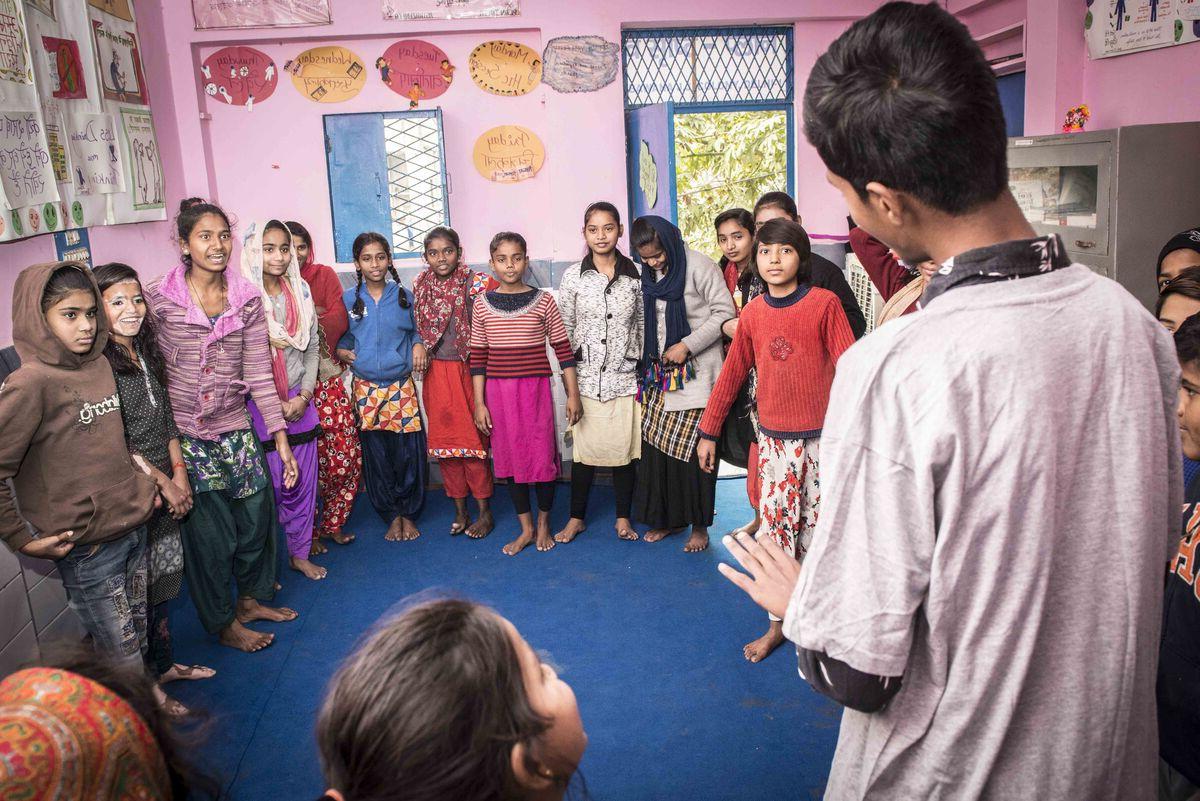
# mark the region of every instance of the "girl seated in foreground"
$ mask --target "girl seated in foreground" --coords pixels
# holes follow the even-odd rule
[[[389,798],[402,786],[407,801],[451,799],[458,801],[498,801],[502,799],[562,799],[587,745],[573,690],[538,656],[510,622],[486,607],[465,600],[447,599],[423,603],[384,623],[343,664],[333,678],[319,716],[316,732],[327,789],[324,798],[336,801]]]

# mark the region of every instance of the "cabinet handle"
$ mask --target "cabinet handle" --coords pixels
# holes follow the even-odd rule
[[[1084,249],[1089,249],[1094,248],[1096,243],[1093,241],[1076,240],[1074,244],[1077,248]]]

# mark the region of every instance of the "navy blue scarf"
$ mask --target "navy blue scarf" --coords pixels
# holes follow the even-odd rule
[[[644,218],[655,230],[667,259],[667,270],[661,280],[655,280],[655,271],[642,262],[640,255],[635,257],[643,267],[641,274],[644,309],[644,331],[643,364],[647,366],[658,360],[662,352],[676,344],[691,333],[687,318],[684,296],[687,276],[687,254],[681,233],[677,227],[662,217],[650,215]],[[666,302],[666,341],[660,349],[658,338],[657,311],[656,303],[659,299]]]

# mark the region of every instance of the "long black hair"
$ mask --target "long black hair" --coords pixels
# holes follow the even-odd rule
[[[212,214],[221,218],[232,231],[233,224],[227,214],[218,206],[197,197],[191,197],[181,201],[175,221],[178,240],[186,242],[199,220],[205,215]],[[190,254],[181,254],[181,260],[189,269],[192,264],[192,258]]]
[[[145,361],[148,369],[162,385],[166,386],[165,362],[157,345],[155,332],[148,313],[133,341],[134,349]],[[114,262],[101,265],[94,269],[93,274],[102,295],[107,289],[115,284],[130,281],[137,282],[141,294],[141,285],[138,273],[131,267],[123,263]],[[141,372],[140,367],[131,359],[127,350],[115,340],[111,333],[110,325],[110,334],[104,353],[115,373],[124,374],[135,374]]]
[[[364,309],[364,303],[361,298],[361,289],[363,281],[362,272],[357,263],[362,252],[368,244],[378,244],[382,246],[388,258],[388,272],[396,283],[398,288],[398,303],[401,308],[405,309],[409,308],[410,304],[397,271],[392,260],[392,251],[390,243],[382,234],[375,232],[363,232],[356,237],[352,245],[352,251],[355,264],[357,280],[356,284],[355,299],[350,312],[356,319],[361,319]]]

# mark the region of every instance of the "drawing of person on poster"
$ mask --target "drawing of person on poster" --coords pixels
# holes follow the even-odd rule
[[[120,101],[124,102],[126,99],[126,75],[121,68],[117,48],[112,48],[112,55],[109,67],[110,76],[113,88],[118,95]]]

